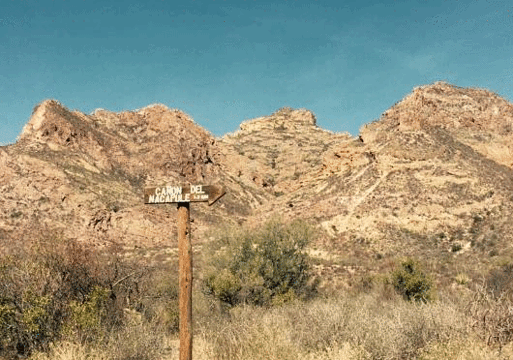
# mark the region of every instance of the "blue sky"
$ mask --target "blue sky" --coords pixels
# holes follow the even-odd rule
[[[157,0],[137,1],[57,0],[0,0],[0,145],[14,142],[28,120],[35,105],[45,99],[55,98],[69,108],[89,113],[98,108],[116,111],[137,109],[153,103],[161,103],[185,111],[199,124],[218,136],[236,130],[241,121],[270,114],[281,107],[306,108],[315,113],[319,126],[334,131],[348,131],[355,136],[363,124],[373,120],[417,86],[442,79],[459,86],[488,88],[511,101],[513,96],[513,2],[485,0],[360,1],[306,0]]]

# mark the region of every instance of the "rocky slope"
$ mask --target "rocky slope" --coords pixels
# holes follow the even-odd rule
[[[316,253],[339,263],[350,263],[360,256],[370,258],[422,253],[436,256],[474,256],[507,254],[512,240],[513,229],[511,225],[513,180],[513,154],[510,150],[513,143],[509,129],[513,121],[512,104],[485,90],[460,88],[444,83],[436,83],[418,88],[383,114],[380,119],[363,127],[358,139],[342,134],[333,134],[316,128],[309,112],[282,110],[271,116],[244,123],[238,132],[220,139],[221,147],[235,148],[239,159],[231,164],[251,164],[232,167],[242,177],[249,177],[275,196],[255,211],[249,220],[254,226],[267,219],[279,216],[285,219],[305,218],[320,226],[326,235],[322,237]],[[287,123],[284,119],[292,119],[300,117],[305,121]]]
[[[348,134],[335,134],[317,127],[315,117],[313,113],[305,109],[295,110],[288,108],[282,108],[272,115],[245,122],[240,125],[240,130],[232,134],[225,135],[219,142],[227,166],[226,170],[231,173],[276,196],[299,189],[302,185],[304,179],[310,174],[319,172],[322,167],[321,158],[336,145],[350,141],[352,137]]]
[[[380,123],[380,129],[389,131],[395,129],[400,131],[417,130],[435,126],[443,128],[447,130],[460,141],[468,145],[499,163],[512,167],[513,163],[513,104],[486,89],[464,88],[453,86],[444,82],[438,82],[432,85],[415,88],[413,92],[400,102],[384,113]]]
[[[0,148],[0,237],[6,244],[12,237],[27,236],[44,226],[61,229],[64,236],[98,245],[115,242],[128,246],[159,246],[175,242],[175,205],[143,205],[142,193],[143,187],[173,183],[220,183],[228,192],[213,208],[201,203],[192,207],[196,243],[203,241],[205,231],[224,222],[246,223],[255,226],[272,217],[308,219],[323,230],[317,247],[319,251],[349,258],[359,252],[394,256],[421,248],[425,251],[468,253],[507,251],[510,242],[513,184],[513,105],[487,90],[459,88],[443,82],[417,88],[374,122],[363,127],[359,137],[319,129],[312,111],[283,108],[268,116],[244,122],[238,131],[217,139],[196,124],[183,112],[158,105],[120,113],[98,110],[89,115],[69,110],[52,99],[38,105],[16,144]],[[490,245],[490,238],[501,238],[501,246]]]
[[[174,228],[170,209],[165,206],[144,206],[140,197],[145,183],[158,184],[168,182],[202,182],[206,179],[215,179],[219,168],[215,139],[207,132],[198,126],[183,112],[156,105],[132,112],[114,113],[99,109],[90,115],[68,110],[56,101],[50,100],[38,105],[16,144],[2,148],[2,174],[0,180],[0,202],[3,215],[0,219],[0,225],[4,232],[24,232],[26,227],[35,227],[47,224],[64,231],[64,236],[95,243],[103,243],[114,240],[129,243],[153,244],[169,240],[169,232]]]

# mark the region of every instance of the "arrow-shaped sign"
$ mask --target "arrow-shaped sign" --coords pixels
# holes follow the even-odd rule
[[[146,204],[178,203],[189,202],[207,202],[211,205],[225,194],[225,190],[221,186],[217,185],[169,185],[159,187],[145,188],[144,193],[144,199]]]

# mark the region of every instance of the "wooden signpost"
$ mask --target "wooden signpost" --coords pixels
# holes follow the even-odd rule
[[[167,186],[148,188],[144,189],[144,199],[146,204],[178,203],[178,213],[177,217],[178,227],[179,273],[179,285],[180,291],[179,304],[180,312],[179,321],[180,341],[179,360],[192,360],[192,253],[190,219],[190,202],[207,202],[211,205],[225,194],[224,190],[221,186],[213,185],[182,185],[174,186]]]

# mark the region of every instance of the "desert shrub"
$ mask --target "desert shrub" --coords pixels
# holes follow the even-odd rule
[[[499,267],[492,269],[485,278],[483,283],[474,285],[473,297],[469,302],[466,309],[472,320],[472,326],[482,341],[489,345],[497,345],[501,348],[507,344],[513,342],[513,265],[508,263]]]
[[[61,323],[63,319],[63,312],[52,290],[52,283],[55,279],[45,265],[37,262],[31,262],[32,258],[25,258],[11,255],[0,258],[0,356],[11,357],[18,355],[28,355],[34,348],[43,347],[59,333]]]
[[[491,347],[487,347],[485,343],[477,339],[470,337],[463,339],[456,339],[446,342],[434,342],[426,347],[418,359],[421,360],[437,360],[441,359],[462,360],[488,360],[507,359],[511,358],[511,351],[507,352]]]
[[[414,259],[408,258],[401,262],[399,266],[391,273],[391,280],[394,288],[409,301],[426,302],[434,299],[434,287],[432,279],[426,274],[422,270],[420,263]]]
[[[487,289],[496,299],[502,296],[511,297],[513,294],[513,264],[506,264],[502,266],[491,270],[486,278],[485,283]]]
[[[122,332],[129,324],[124,314],[126,309],[137,311],[149,311],[151,304],[144,299],[147,288],[152,286],[152,269],[129,261],[114,251],[99,252],[70,240],[64,239],[57,234],[43,231],[40,238],[22,240],[15,238],[11,241],[17,245],[10,246],[4,254],[0,254],[0,358],[14,358],[28,355],[36,350],[41,351],[49,351],[49,344],[62,339],[82,342],[97,343],[108,341],[106,334]]]
[[[107,354],[101,350],[81,343],[66,341],[55,343],[51,343],[47,352],[36,351],[31,355],[30,360],[69,360],[71,359],[76,360],[104,360],[108,359]]]
[[[453,245],[452,243],[451,250],[453,252],[457,252],[463,249],[462,245],[459,243],[454,243]]]
[[[308,297],[315,293],[316,283],[312,279],[309,264],[309,259],[304,249],[313,237],[313,229],[304,222],[298,221],[286,224],[276,221],[267,222],[260,230],[227,231],[219,235],[218,240],[214,242],[208,254],[208,269],[204,280],[204,287],[207,293],[214,296],[225,304],[234,305],[238,303],[245,303],[259,305],[268,305],[286,302],[292,299]]]
[[[484,343],[488,345],[499,345],[500,348],[513,341],[513,303],[510,298],[503,296],[497,296],[492,289],[486,287],[486,285],[480,285],[475,290],[473,296],[466,309],[468,314],[472,320],[472,327]]]
[[[77,301],[72,300],[69,305],[71,309],[71,318],[68,324],[70,332],[75,332],[80,333],[83,338],[91,337],[96,338],[102,336],[102,323],[105,318],[107,310],[107,304],[110,292],[107,289],[97,286],[88,295],[86,301],[82,303]]]
[[[218,273],[210,273],[206,280],[206,285],[210,293],[214,294],[217,298],[223,302],[233,305],[238,302],[238,296],[242,289],[242,280],[235,274],[229,269],[223,269]],[[254,286],[256,284],[251,284]]]
[[[45,352],[35,351],[29,359],[32,360],[135,360],[152,360],[161,359],[162,351],[162,333],[159,329],[155,329],[150,326],[141,324],[137,326],[128,327],[106,334],[107,336],[101,347],[94,343],[64,340],[53,343],[49,346],[49,350]]]
[[[9,300],[4,298],[5,299],[0,299],[0,352],[5,349],[11,344],[12,340],[15,336],[15,322],[16,310]]]
[[[162,329],[149,323],[142,322],[136,325],[127,326],[115,331],[110,332],[106,340],[105,348],[108,355],[105,359],[116,360],[151,360],[162,359],[163,337],[165,333]]]
[[[179,288],[177,272],[173,272],[166,268],[155,272],[149,285],[145,291],[146,295],[143,302],[141,304],[145,318],[161,327],[163,331],[171,334],[179,331]],[[177,268],[178,264],[173,264],[173,268]]]

